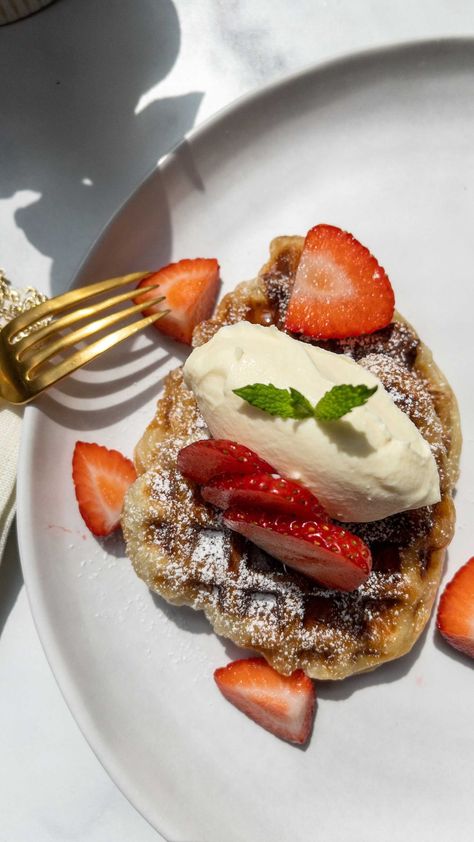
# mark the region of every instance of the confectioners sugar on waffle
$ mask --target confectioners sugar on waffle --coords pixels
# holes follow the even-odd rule
[[[192,393],[184,385],[180,368],[169,374],[155,417],[137,445],[135,460],[140,476],[128,492],[122,522],[128,553],[136,571],[149,587],[174,604],[186,604],[204,611],[217,633],[260,653],[280,672],[287,674],[300,667],[314,678],[335,679],[373,668],[408,651],[421,632],[429,616],[442,571],[445,549],[451,538],[455,519],[451,493],[457,476],[460,445],[459,421],[455,397],[426,347],[410,326],[399,315],[391,325],[369,336],[320,343],[325,349],[350,355],[377,376],[400,408],[411,418],[431,447],[440,473],[442,500],[434,506],[407,512],[368,524],[348,525],[370,545],[374,567],[366,582],[351,593],[329,590],[277,562],[249,542],[222,526],[220,513],[202,501],[198,488],[179,474],[176,463],[178,451],[188,443],[210,436]],[[214,317],[196,328],[193,341],[197,345],[207,341],[220,327],[243,319],[261,324],[282,326],[291,286],[303,244],[302,237],[280,237],[272,242],[270,258],[256,280],[242,283],[219,304]]]

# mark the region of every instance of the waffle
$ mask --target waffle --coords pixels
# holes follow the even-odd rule
[[[222,527],[219,512],[201,500],[198,488],[179,474],[176,465],[177,452],[186,444],[210,436],[192,393],[185,388],[180,367],[169,374],[154,418],[137,445],[135,459],[139,477],[127,493],[122,520],[128,553],[137,574],[169,602],[203,610],[217,633],[259,653],[283,675],[301,667],[311,678],[338,679],[374,668],[409,651],[429,618],[441,575],[446,548],[452,538],[455,516],[451,493],[457,478],[461,439],[458,411],[454,394],[414,329],[397,313],[391,325],[369,336],[317,343],[332,351],[348,354],[379,377],[399,407],[408,414],[432,448],[439,469],[442,498],[438,505],[396,515],[373,523],[348,525],[370,545],[374,566],[367,581],[350,594],[326,589],[271,558],[251,543]],[[241,284],[222,299],[213,318],[196,327],[192,344],[205,343],[220,326],[242,320],[282,327],[290,290],[303,245],[300,237],[281,237],[271,242],[270,259],[255,280]]]

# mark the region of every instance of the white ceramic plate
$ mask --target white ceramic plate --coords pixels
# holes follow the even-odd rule
[[[71,451],[77,438],[101,442],[130,454],[152,412],[164,372],[183,358],[183,350],[151,333],[72,378],[27,411],[21,455],[18,522],[25,579],[38,629],[57,679],[82,730],[111,775],[131,801],[168,839],[213,842],[328,840],[471,840],[474,675],[464,659],[440,644],[431,626],[411,655],[370,675],[320,687],[315,731],[307,751],[290,747],[257,727],[220,697],[211,673],[236,653],[234,647],[217,638],[199,613],[167,606],[134,577],[119,540],[99,541],[86,531],[77,510],[70,474]],[[392,277],[399,309],[414,323],[444,369],[460,399],[466,441],[458,499],[458,527],[450,555],[448,575],[473,552],[474,479],[472,370],[474,357],[473,305],[474,211],[474,42],[459,41],[401,47],[359,56],[311,70],[236,104],[190,136],[145,182],[106,228],[75,281],[82,282],[189,256],[218,256],[226,289],[254,274],[266,258],[268,240],[279,233],[302,233],[322,220],[347,228],[371,248]]]

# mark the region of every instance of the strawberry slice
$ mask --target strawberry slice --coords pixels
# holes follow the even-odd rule
[[[322,224],[313,228],[308,232],[299,264],[285,320],[285,329],[317,339],[343,338],[371,333],[386,326],[392,321],[394,309],[394,293],[386,273],[369,251],[350,234],[336,227]]]
[[[231,529],[243,535],[272,556],[305,575],[328,587],[346,591],[354,590],[367,579],[371,569],[371,553],[366,544],[358,537],[337,525],[312,515],[311,520],[298,520],[291,516],[241,507],[232,507],[224,513],[224,523]]]
[[[316,497],[308,490],[294,481],[288,480],[274,474],[260,472],[248,475],[235,475],[218,477],[201,489],[202,497],[206,500],[219,508],[226,509],[235,505],[246,507],[258,506],[274,512],[280,512],[290,514],[300,518],[310,518],[315,516],[328,521],[328,517]]]
[[[460,568],[445,588],[440,600],[437,615],[437,628],[450,645],[467,655],[474,658],[474,556],[464,566]]]
[[[249,658],[234,661],[214,672],[215,681],[225,698],[261,726],[282,739],[298,744],[304,744],[309,738],[312,727],[316,697],[314,684],[302,670],[298,670],[289,676],[282,676],[261,658]]]
[[[200,484],[206,484],[217,476],[224,474],[250,474],[260,472],[274,473],[273,468],[250,449],[235,442],[223,439],[210,439],[198,441],[187,446],[178,453],[178,468],[184,476]]]
[[[81,514],[87,526],[94,535],[105,536],[111,533],[119,526],[124,497],[127,490],[137,477],[136,471],[132,462],[116,450],[110,450],[97,444],[78,441],[75,446],[72,463],[72,473],[76,496]]]
[[[138,288],[143,289],[152,284],[159,284],[159,288],[139,296],[134,300],[138,304],[159,294],[165,295],[165,301],[143,310],[144,315],[150,315],[160,310],[169,309],[170,313],[158,321],[154,326],[160,331],[183,343],[190,344],[193,331],[197,324],[211,316],[213,312],[219,289],[219,265],[216,259],[195,258],[197,259],[184,259],[176,263],[171,263],[140,282]]]

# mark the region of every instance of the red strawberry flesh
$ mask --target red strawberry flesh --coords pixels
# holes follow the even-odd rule
[[[333,226],[321,224],[311,229],[306,237],[285,320],[285,327],[288,331],[319,339],[342,338],[371,333],[388,325],[393,320],[394,304],[394,294],[388,277],[373,255],[349,233]]]
[[[143,313],[148,316],[158,311],[171,310],[168,314],[158,321],[154,326],[160,331],[179,341],[190,345],[193,331],[197,324],[211,316],[215,305],[219,288],[219,265],[216,259],[195,258],[182,260],[168,265],[142,280],[138,286],[139,290],[145,290],[147,286],[159,284],[158,288],[143,293],[136,297],[136,303],[146,303],[147,299],[161,295],[165,297],[164,301],[148,308],[144,308]]]
[[[134,482],[137,476],[133,463],[119,452],[115,450],[110,450],[97,444],[78,441],[75,446],[72,463],[72,473],[76,496],[81,514],[90,531],[99,536],[106,536],[118,528],[125,494],[130,485]]]
[[[203,499],[222,509],[226,509],[234,505],[243,506],[258,506],[270,511],[280,512],[303,518],[309,518],[314,515],[327,520],[328,517],[316,497],[308,490],[294,481],[287,480],[277,475],[261,472],[248,475],[235,475],[218,477],[201,489]]]
[[[313,682],[300,669],[289,676],[282,676],[261,658],[249,658],[235,661],[215,671],[214,676],[216,683],[225,698],[259,725],[282,739],[298,744],[306,743],[310,735],[313,722],[316,696]]]
[[[281,515],[249,508],[233,507],[224,513],[224,523],[231,529],[241,534],[278,560],[327,587],[347,591],[353,591],[366,580],[371,570],[371,557],[370,550],[360,538],[332,523],[314,517],[310,520],[300,520],[287,515]]]
[[[219,475],[228,474],[250,474],[258,472],[274,473],[273,468],[250,449],[233,441],[221,439],[205,439],[191,444],[182,449],[178,455],[178,468],[185,477],[201,484],[206,484]]]
[[[449,644],[474,659],[474,558],[471,558],[464,566],[460,568],[446,587],[440,599],[437,616],[437,626],[440,632]]]

